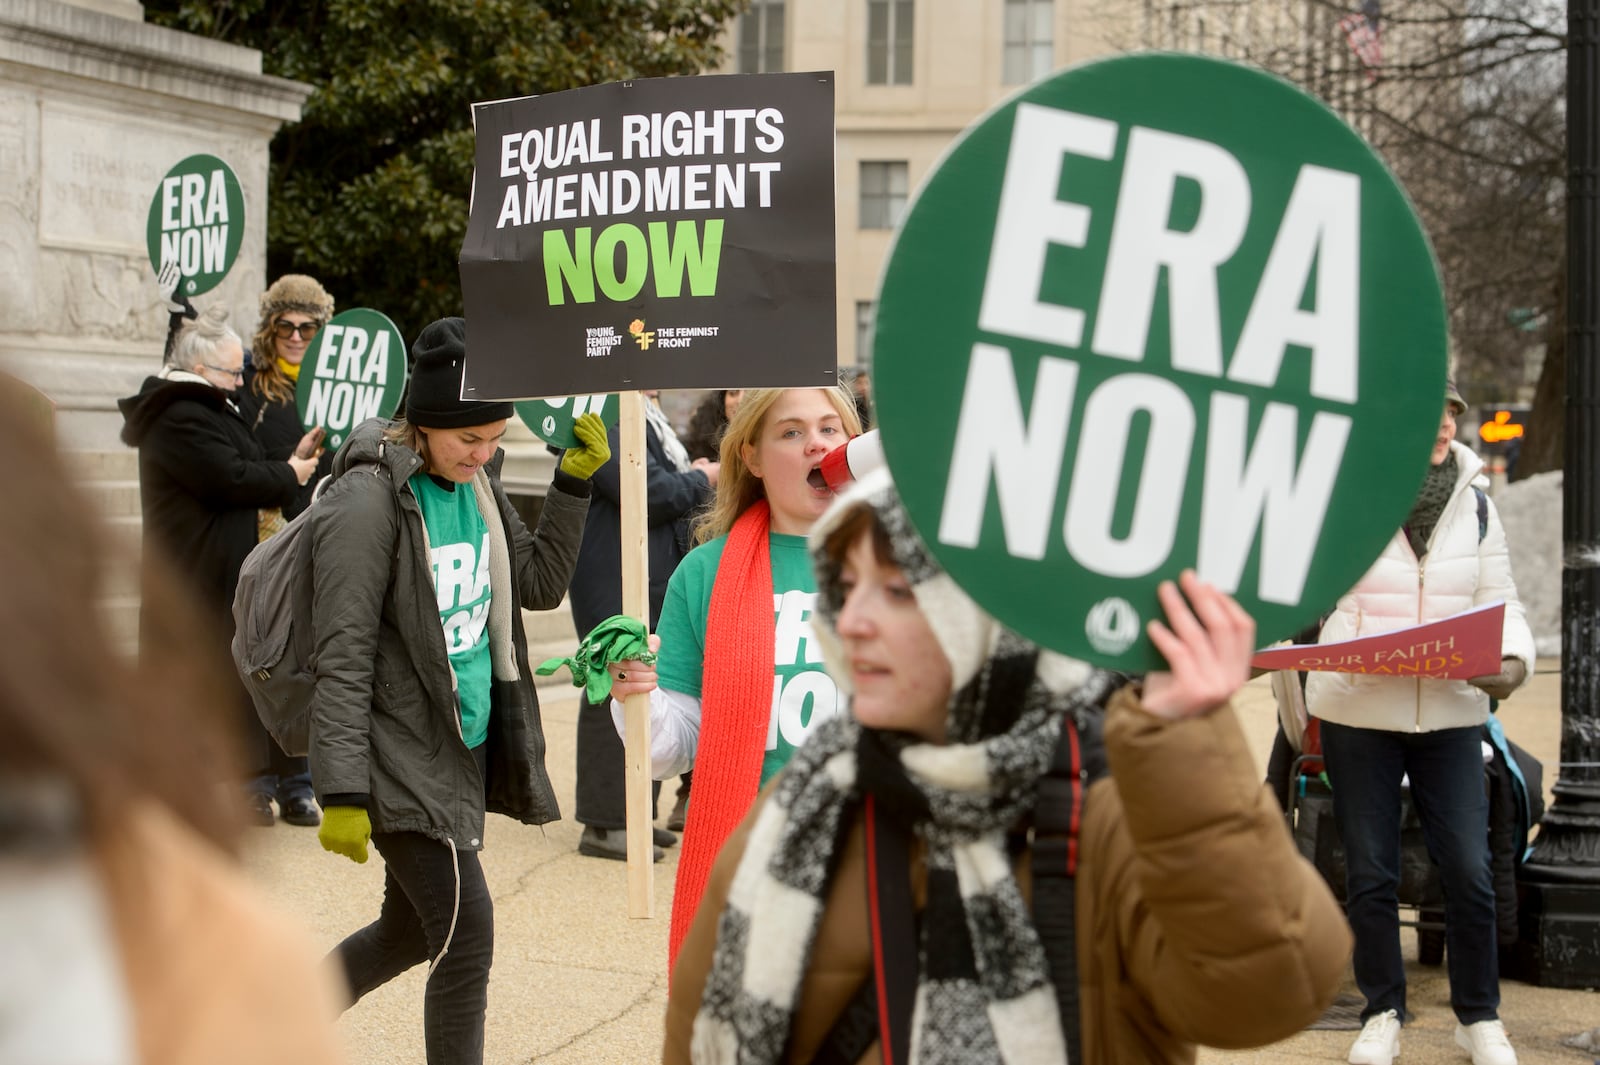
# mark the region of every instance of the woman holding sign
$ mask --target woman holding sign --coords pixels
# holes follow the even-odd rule
[[[335,303],[319,282],[307,275],[289,274],[278,278],[260,297],[260,321],[251,343],[251,350],[240,394],[247,419],[268,458],[284,459],[296,451],[305,432],[296,403],[298,375],[313,338],[333,316]],[[309,505],[315,482],[331,470],[331,455],[321,454],[317,472],[302,492],[282,509],[284,519],[289,521]]]
[[[754,800],[760,785],[776,773],[816,726],[837,712],[837,692],[811,636],[810,619],[816,588],[803,539],[834,497],[818,473],[822,459],[860,430],[853,401],[843,388],[747,390],[723,438],[716,499],[696,530],[702,544],[685,557],[671,578],[656,630],[662,651],[654,669],[633,661],[614,664],[613,715],[621,727],[620,700],[635,692],[651,691],[652,774],[663,780],[692,768],[695,775],[673,903],[668,957],[675,957],[718,849]]]
[[[513,405],[460,399],[466,352],[466,322],[449,317],[426,326],[413,346],[414,366],[403,419],[359,425],[336,456],[334,480],[310,513],[315,579],[312,616],[318,658],[310,715],[310,767],[326,815],[318,839],[328,851],[365,863],[370,842],[385,859],[384,897],[377,920],[346,938],[334,951],[355,1000],[418,964],[430,962],[423,1012],[428,1065],[481,1064],[488,982],[493,950],[493,906],[479,858],[488,811],[536,825],[559,819],[556,799],[544,766],[545,745],[521,610],[553,609],[563,600],[577,556],[594,473],[609,457],[604,424],[588,413],[574,427],[581,443],[562,457],[534,532],[527,530],[499,483],[499,448]]]
[[[1514,1065],[1516,1057],[1497,1014],[1499,1002],[1496,913],[1488,850],[1488,813],[1481,736],[1492,698],[1505,699],[1524,681],[1535,660],[1534,642],[1514,585],[1505,535],[1493,504],[1482,491],[1483,460],[1456,439],[1456,418],[1466,407],[1453,384],[1449,384],[1428,472],[1409,517],[1359,584],[1340,599],[1321,631],[1320,643],[1334,643],[1434,621],[1500,600],[1505,602],[1502,673],[1466,681],[1319,672],[1310,674],[1305,692],[1308,711],[1322,720],[1322,744],[1337,822],[1347,855],[1347,912],[1356,938],[1355,976],[1365,998],[1364,1026],[1349,1055],[1351,1065],[1390,1065],[1399,1051],[1399,1031],[1406,1018],[1406,982],[1400,947],[1398,908],[1402,782],[1407,775],[1428,851],[1438,867],[1444,889],[1447,958],[1457,1045],[1471,1052],[1474,1065]]]
[[[1255,624],[1233,600],[1189,573],[1160,591],[1168,623],[1150,622],[1150,637],[1171,666],[1119,691],[1120,678],[1040,648],[998,625],[943,572],[917,537],[884,470],[849,487],[809,536],[819,591],[813,629],[851,710],[820,725],[724,846],[671,978],[664,1060],[671,1063],[787,1061],[1167,1063],[1193,1062],[1195,1044],[1243,1048],[1284,1038],[1315,1018],[1341,984],[1350,941],[1339,906],[1313,868],[1298,856],[1275,802],[1255,779],[1253,759],[1228,699],[1248,678]]]

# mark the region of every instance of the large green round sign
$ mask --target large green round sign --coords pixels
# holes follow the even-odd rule
[[[564,449],[581,445],[572,431],[577,418],[588,412],[597,413],[608,427],[616,423],[620,410],[620,401],[615,393],[520,401],[514,405],[518,415],[531,432],[547,444]]]
[[[373,417],[389,418],[398,406],[406,380],[406,348],[402,334],[388,317],[377,310],[358,308],[338,314],[316,334],[306,351],[297,383],[296,401],[303,425],[325,429],[324,447],[337,450],[352,428]]]
[[[1410,511],[1440,421],[1446,363],[1446,322],[1436,263],[1407,198],[1373,151],[1326,107],[1284,81],[1241,64],[1155,52],[1079,65],[1022,90],[967,130],[925,182],[895,241],[881,284],[872,350],[885,455],[917,528],[948,572],[997,619],[1043,645],[1110,667],[1139,672],[1163,665],[1144,628],[1161,615],[1155,588],[1187,567],[1232,593],[1256,619],[1262,644],[1305,626],[1357,581]]]
[[[212,290],[222,280],[236,260],[243,241],[245,220],[243,193],[239,181],[227,164],[214,156],[197,154],[180,161],[161,181],[152,200],[147,220],[147,239],[150,262],[158,274],[164,261],[177,261],[182,277],[181,294],[191,296]]]

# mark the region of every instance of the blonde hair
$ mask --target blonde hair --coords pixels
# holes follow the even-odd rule
[[[720,467],[716,494],[712,503],[695,522],[694,537],[696,543],[703,543],[729,532],[736,521],[754,502],[765,497],[765,488],[761,479],[750,471],[743,458],[743,446],[756,444],[765,426],[768,411],[786,394],[801,389],[757,389],[746,391],[735,414],[724,431],[720,447]],[[848,390],[841,386],[820,388],[839,416],[847,435],[860,434],[861,426],[854,401]]]

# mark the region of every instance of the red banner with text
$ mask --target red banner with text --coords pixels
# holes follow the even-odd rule
[[[1504,602],[1496,602],[1435,622],[1340,643],[1280,646],[1257,652],[1251,663],[1258,668],[1460,679],[1496,674],[1501,668]]]

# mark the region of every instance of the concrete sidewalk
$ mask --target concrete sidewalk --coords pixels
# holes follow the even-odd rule
[[[659,1059],[665,1001],[666,939],[677,850],[655,867],[656,916],[650,920],[629,920],[624,865],[576,854],[580,826],[568,819],[539,831],[491,816],[482,860],[496,904],[496,953],[489,998],[485,1061],[491,1065],[649,1062]],[[320,850],[314,831],[280,825],[250,832],[246,867],[272,898],[328,947],[376,916],[382,889],[382,859],[359,866]],[[1589,1065],[1598,1055],[1561,1046],[1561,1040],[1600,1025],[1600,998],[1591,992],[1549,990],[1504,980],[1502,1014],[1523,1065]],[[339,1021],[354,1065],[422,1065],[423,966],[368,996]],[[1455,1047],[1445,971],[1416,964],[1414,937],[1405,930],[1413,1018],[1402,1037],[1401,1065],[1467,1062],[1467,1055]],[[1543,660],[1533,680],[1501,709],[1507,734],[1544,762],[1546,790],[1556,777],[1560,723],[1558,662]],[[1201,1051],[1203,1065],[1343,1062],[1354,1032],[1316,1030],[1256,1051]],[[543,710],[549,749],[547,764],[565,813],[572,813],[576,706],[575,697],[546,701]],[[1237,703],[1260,765],[1264,766],[1275,726],[1275,710],[1263,677],[1246,687]],[[672,802],[669,791],[660,803],[663,819]]]

